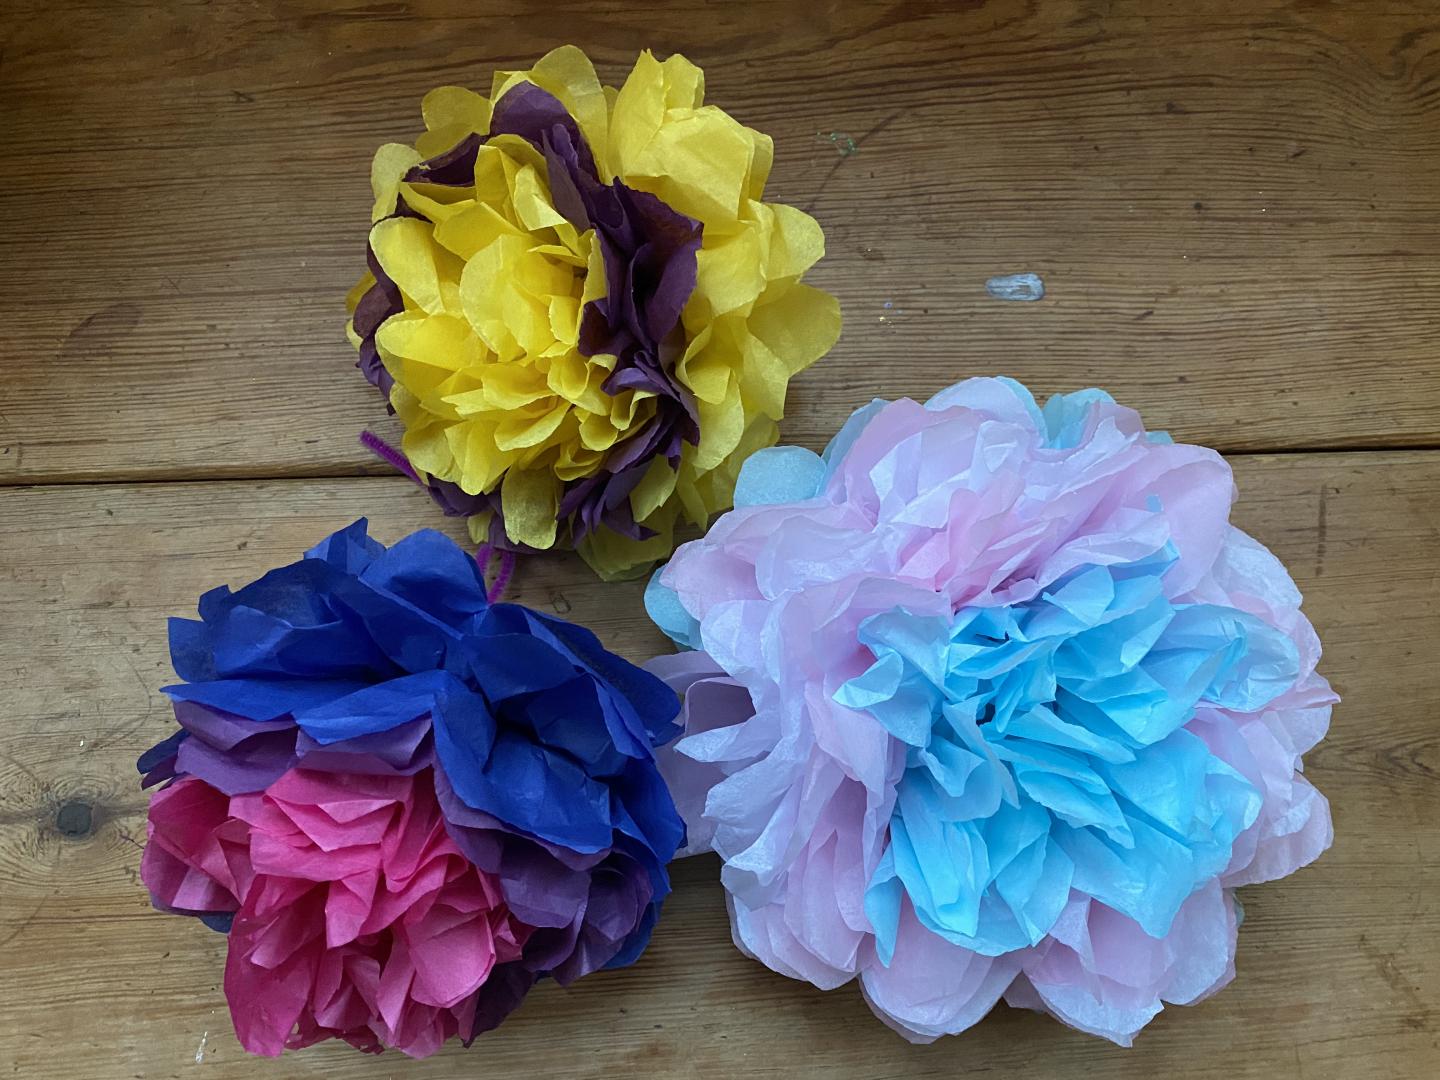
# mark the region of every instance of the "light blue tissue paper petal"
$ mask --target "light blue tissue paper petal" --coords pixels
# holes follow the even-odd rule
[[[1116,583],[1113,575],[1102,567],[1092,567],[1077,574],[1071,575],[1042,594],[1043,605],[1036,605],[1027,615],[1023,625],[1027,636],[1049,635],[1096,625],[1110,609],[1116,598]],[[1057,616],[1067,616],[1063,620]]]
[[[1023,762],[1016,762],[1013,767],[1017,782],[1028,797],[1046,808],[1055,819],[1077,828],[1086,827],[1100,830],[1117,844],[1131,843],[1128,825],[1119,805],[1106,784],[1098,777],[1068,776]]]
[[[887,652],[895,654],[938,688],[944,684],[946,673],[946,657],[950,642],[950,628],[948,620],[934,616],[917,616],[902,608],[867,617],[861,622],[857,639],[878,655]]]
[[[1107,841],[1103,835],[1091,829],[1075,829],[1057,823],[1052,836],[1074,863],[1073,887],[1134,920],[1152,937],[1164,937],[1179,909],[1198,883],[1190,848],[1141,821],[1130,822],[1135,839],[1134,846],[1126,849]]]
[[[962,798],[970,787],[970,779],[977,769],[983,766],[987,759],[967,750],[942,734],[937,730],[931,732],[928,744],[922,749],[916,751],[912,766],[924,769],[930,776],[936,787],[951,798]],[[965,820],[962,815],[955,820]],[[955,812],[947,806],[947,812]]]
[[[808,500],[821,492],[826,474],[825,461],[813,452],[797,446],[778,446],[760,450],[751,455],[741,467],[734,494],[734,507],[783,504]]]
[[[1053,927],[1068,900],[1074,871],[1074,863],[1058,845],[1051,842],[1047,836],[1028,847],[1022,859],[1017,859],[996,878],[994,891],[1010,910],[1026,946],[1038,943]],[[1039,861],[1038,870],[1031,865],[1037,857]]]
[[[1049,817],[1034,803],[1015,808],[1007,806],[983,822],[947,827],[939,841],[922,842],[931,833],[906,830],[896,856],[901,879],[916,873],[922,879],[910,893],[918,919],[926,928],[956,945],[991,957],[1035,945],[1052,926],[1069,897],[1070,859],[1047,841]],[[1000,888],[1003,879],[1010,898]]]
[[[907,814],[903,809],[892,822],[892,842],[897,873],[913,903],[922,923],[935,930],[973,937],[979,926],[981,899],[990,879],[988,852],[975,823],[943,823],[913,805]]]
[[[1211,631],[1214,635],[1238,640],[1233,662],[1221,669],[1203,693],[1204,700],[1224,708],[1245,712],[1259,711],[1291,687],[1299,676],[1299,659],[1297,647],[1288,635],[1247,613],[1209,605],[1177,608],[1182,625],[1173,627],[1166,639],[1185,632],[1184,618],[1197,610],[1211,614],[1214,624]]]
[[[684,648],[694,650],[701,648],[701,634],[700,623],[684,607],[675,591],[662,583],[661,578],[663,567],[651,575],[645,591],[644,602],[647,613],[654,623],[673,640]]]
[[[1082,441],[1092,406],[1098,403],[1113,404],[1114,400],[1108,393],[1097,388],[1089,388],[1071,393],[1055,395],[1048,399],[1043,409],[1044,429],[1047,433],[1047,443],[1050,447],[1066,449],[1075,447]]]
[[[887,846],[867,888],[864,898],[864,910],[875,936],[876,953],[882,964],[888,967],[892,959],[897,936],[904,888],[896,874],[892,848]]]
[[[881,657],[865,672],[839,687],[833,696],[838,703],[849,708],[868,711],[888,731],[903,742],[913,746],[925,746],[930,739],[933,713],[939,698],[938,693],[921,679],[905,679],[906,667],[900,657],[892,652]]]
[[[1049,706],[1037,705],[1013,717],[1006,725],[1005,733],[1009,738],[1026,739],[1060,748],[1080,751],[1100,761],[1111,762],[1133,761],[1135,751],[1116,738],[1105,734],[1083,724],[1066,722]]]
[[[1161,742],[1140,749],[1132,762],[1120,764],[1097,763],[1097,768],[1115,794],[1140,808],[1152,822],[1183,842],[1196,818],[1196,799],[1203,794],[1207,764],[1211,756],[1204,742],[1187,731],[1175,731]]]
[[[865,428],[879,411],[890,403],[884,399],[876,398],[869,403],[855,410],[822,452],[822,459],[826,467],[826,480],[833,473]]]

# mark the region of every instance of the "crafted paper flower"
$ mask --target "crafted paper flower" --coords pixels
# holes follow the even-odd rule
[[[223,587],[201,597],[198,620],[172,620],[170,651],[181,684],[167,688],[180,729],[139,760],[147,785],[165,783],[152,800],[142,875],[160,909],[194,915],[230,934],[225,984],[238,1036],[248,1051],[272,1055],[334,1036],[368,1051],[391,1047],[423,1057],[453,1035],[468,1041],[502,1021],[541,976],[567,983],[590,972],[634,962],[647,943],[669,883],[665,867],[683,838],[683,828],[657,769],[652,748],[676,734],[677,696],[657,679],[604,649],[590,631],[513,604],[490,603],[477,564],[442,534],[422,530],[387,549],[368,537],[362,520],[333,535],[302,559],[232,593]]]
[[[719,853],[738,947],[778,971],[829,989],[856,977],[879,1018],[914,1042],[964,1030],[1003,997],[1125,1045],[1163,1006],[1195,1002],[1231,980],[1239,912],[1234,887],[1281,877],[1319,856],[1332,839],[1328,803],[1301,775],[1301,756],[1325,734],[1334,693],[1315,669],[1320,650],[1291,578],[1271,553],[1227,521],[1234,487],[1220,455],[1145,431],[1137,415],[1094,390],[1052,398],[1042,411],[1019,383],[978,378],[951,387],[926,404],[878,401],[854,414],[822,457],[791,446],[760,452],[742,470],[734,510],[677,552],[646,595],[653,617],[689,651],[651,666],[685,694],[685,737],[661,757],[695,849]]]
[[[446,512],[469,516],[474,539],[521,551],[572,545],[606,578],[629,575],[669,553],[677,519],[703,524],[730,501],[739,466],[752,451],[775,442],[789,378],[829,351],[840,331],[836,300],[800,281],[823,253],[823,234],[810,215],[761,199],[773,156],[771,140],[703,102],[703,72],[678,54],[661,63],[645,51],[619,91],[602,86],[584,53],[568,46],[549,53],[527,72],[497,72],[489,98],[455,86],[435,89],[422,102],[426,131],[414,146],[387,144],[375,156],[368,273],[352,292],[350,336],[360,353],[359,366],[404,422],[403,453]]]

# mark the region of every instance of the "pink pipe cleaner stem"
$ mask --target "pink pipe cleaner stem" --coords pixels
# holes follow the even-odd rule
[[[373,433],[365,430],[359,437],[360,444],[418,485],[425,486],[418,474],[401,452]]]

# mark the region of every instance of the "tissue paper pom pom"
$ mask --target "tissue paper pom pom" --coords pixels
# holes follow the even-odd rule
[[[676,734],[677,697],[661,681],[604,649],[592,633],[514,604],[491,604],[477,564],[444,535],[422,530],[387,549],[367,536],[363,520],[331,536],[299,562],[278,569],[234,593],[223,587],[201,597],[198,620],[171,620],[171,657],[183,683],[167,688],[181,729],[140,758],[147,784],[169,782],[152,801],[145,879],[159,907],[194,914],[231,930],[227,991],[243,1046],[269,1054],[335,1034],[359,1046],[426,1054],[452,1034],[467,1039],[499,1022],[543,975],[566,983],[591,971],[630,963],[644,950],[669,884],[665,867],[683,838],[683,827],[657,769],[652,748]],[[251,996],[261,969],[284,982],[285,996],[267,996],[260,1015]]]
[[[701,524],[730,501],[738,466],[751,451],[774,443],[789,378],[829,351],[840,331],[835,299],[799,282],[823,253],[823,234],[813,218],[793,208],[761,201],[772,158],[771,140],[703,102],[703,73],[680,55],[661,62],[645,51],[619,91],[601,86],[587,57],[572,46],[548,54],[528,72],[497,72],[489,98],[454,86],[433,90],[422,103],[426,130],[415,146],[382,146],[371,169],[375,198],[367,275],[352,293],[350,334],[363,372],[386,396],[405,427],[402,450],[447,513],[468,515],[475,539],[526,551],[574,544],[603,577],[625,576],[668,554],[677,518]]]
[[[1195,1002],[1232,978],[1239,885],[1282,877],[1318,856],[1332,839],[1327,802],[1301,775],[1301,755],[1324,735],[1334,694],[1315,670],[1320,648],[1290,577],[1271,553],[1227,522],[1233,489],[1229,467],[1213,450],[1174,444],[1097,390],[1055,397],[1041,410],[1022,386],[1007,380],[967,380],[928,402],[876,402],[853,415],[822,457],[793,447],[761,451],[741,471],[735,510],[677,553],[646,594],[653,619],[691,652],[654,662],[652,669],[683,693],[685,737],[661,757],[696,849],[720,853],[737,945],[776,970],[829,989],[858,975],[867,1001],[885,1022],[915,1042],[961,1031],[1004,997],[1125,1045],[1163,1005]]]

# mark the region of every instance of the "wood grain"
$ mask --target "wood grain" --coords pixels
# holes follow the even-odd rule
[[[192,0],[8,0],[0,45],[0,306],[6,391],[0,405],[0,483],[120,479],[343,475],[376,470],[354,443],[361,428],[386,421],[341,337],[342,297],[362,264],[369,156],[379,143],[412,136],[423,91],[447,81],[486,87],[494,67],[522,65],[567,38],[585,45],[608,81],[620,81],[639,47],[684,52],[706,68],[711,99],[776,138],[772,197],[810,208],[828,229],[829,254],[813,279],[842,298],[848,329],[831,358],[796,381],[789,435],[818,443],[855,404],[877,393],[924,395],[964,374],[1010,373],[1043,393],[1095,383],[1117,390],[1156,426],[1231,450],[1440,444],[1440,13],[1429,0],[1349,4],[1286,0],[1194,4],[1177,0],[826,3],[453,0],[257,0],[219,5]],[[985,279],[1012,270],[1041,273],[1049,295],[1034,305],[987,298]]]
[[[1125,1052],[1037,1016],[1000,1009],[963,1037],[913,1049],[872,1019],[852,986],[826,994],[748,962],[731,947],[713,859],[685,861],[653,947],[633,969],[590,977],[568,991],[546,985],[498,1032],[418,1064],[390,1054],[374,1060],[330,1044],[270,1064],[240,1055],[219,988],[224,940],[188,921],[152,913],[137,875],[146,799],[135,787],[133,757],[171,728],[158,687],[169,679],[162,619],[189,612],[205,587],[248,580],[362,513],[382,539],[395,540],[426,514],[425,498],[398,478],[13,488],[0,495],[0,654],[6,661],[0,717],[0,1060],[25,1079],[237,1077],[550,1076],[942,1078],[971,1073],[1020,1078],[1242,1077],[1426,1080],[1440,1061],[1440,738],[1436,725],[1435,641],[1440,638],[1440,451],[1236,457],[1239,523],[1272,546],[1294,571],[1327,649],[1322,666],[1344,698],[1329,738],[1309,756],[1309,774],[1334,803],[1337,843],[1317,864],[1284,881],[1246,890],[1236,983],[1207,1004],[1165,1013]],[[637,659],[662,646],[641,614],[639,585],[601,586],[576,561],[546,558],[523,565],[513,597],[591,624],[611,646]]]
[[[1440,690],[1440,449],[1440,396],[1440,10],[1432,0],[1086,0],[844,3],[455,0],[6,0],[0,37],[0,612],[0,1074],[44,1080],[83,1078],[547,1076],[942,1078],[969,1072],[1010,1077],[1427,1080],[1440,1074]],[[1292,566],[1327,648],[1323,668],[1345,698],[1308,771],[1335,804],[1336,847],[1287,881],[1247,890],[1236,984],[1206,1004],[1164,1013],[1127,1053],[1038,1017],[1001,1008],[963,1037],[913,1049],[875,1022],[852,986],[827,994],[772,974],[732,949],[713,859],[685,861],[653,947],[634,968],[536,992],[510,1023],[475,1046],[418,1063],[325,1045],[272,1064],[240,1055],[219,988],[224,940],[186,921],[153,914],[137,877],[145,814],[132,759],[169,729],[164,616],[187,613],[207,586],[248,580],[363,512],[386,540],[438,518],[422,495],[365,459],[354,438],[367,425],[394,432],[344,344],[342,298],[360,267],[374,146],[414,135],[421,94],[441,82],[486,87],[492,68],[522,66],[566,39],[583,45],[616,83],[641,47],[683,52],[706,69],[710,100],[776,138],[771,197],[810,209],[826,227],[829,253],[813,280],[840,295],[848,325],[834,354],[795,381],[786,437],[816,447],[854,406],[877,394],[923,396],[965,374],[1007,373],[1045,393],[1099,383],[1181,438],[1238,452],[1337,450],[1232,458],[1244,494],[1236,516]],[[526,563],[511,595],[592,625],[611,646],[637,659],[663,647],[641,614],[638,585],[600,585],[573,559]],[[986,278],[1020,270],[1043,275],[1047,299],[1018,305],[986,297]]]

